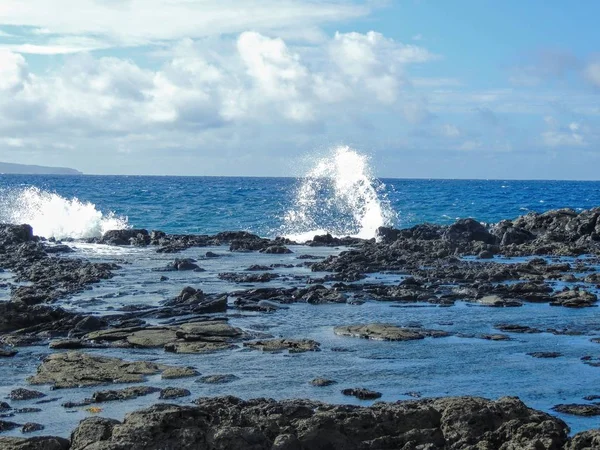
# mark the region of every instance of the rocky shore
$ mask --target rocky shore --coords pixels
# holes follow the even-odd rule
[[[558,210],[529,215],[489,225],[465,218],[449,226],[425,224],[402,230],[380,228],[377,241],[316,235],[307,247],[342,247],[338,253],[327,258],[298,254],[296,265],[319,274],[287,285],[268,286],[281,280],[277,266],[261,264],[262,255],[289,255],[295,243],[283,238],[267,239],[245,232],[224,232],[213,236],[175,235],[138,229],[112,231],[87,243],[146,248],[163,255],[176,254],[191,248],[223,246],[224,253],[207,251],[204,260],[217,260],[231,253],[255,253],[254,264],[241,271],[218,273],[218,279],[241,286],[229,293],[210,293],[196,287],[182,285],[180,294],[157,305],[140,305],[103,315],[79,313],[55,305],[117,276],[123,268],[114,262],[91,262],[74,254],[69,242],[52,242],[36,237],[29,225],[0,225],[0,268],[13,276],[5,286],[11,296],[0,303],[0,360],[14,358],[23,348],[44,346],[49,353],[27,380],[30,385],[62,389],[129,384],[138,386],[100,390],[65,407],[76,408],[158,394],[161,400],[189,397],[191,391],[177,386],[147,387],[148,376],[161,376],[164,381],[201,375],[192,367],[102,356],[102,350],[154,350],[176,355],[203,355],[240,349],[250,352],[283,352],[289,355],[322,351],[321,343],[303,336],[280,337],[232,325],[230,319],[236,313],[270,314],[294,303],[359,305],[365,302],[451,306],[460,301],[482,308],[517,308],[533,303],[568,309],[596,308],[600,283],[600,207],[587,211]],[[451,397],[375,404],[369,407],[339,406],[307,400],[276,401],[263,399],[245,401],[231,397],[199,398],[193,406],[163,403],[128,414],[122,422],[96,417],[83,420],[68,440],[56,437],[0,437],[0,449],[159,449],[178,448],[318,449],[391,448],[412,449],[569,449],[600,448],[600,431],[593,430],[570,437],[568,426],[558,418],[528,408],[516,398],[505,397],[495,401],[472,397]],[[472,336],[450,330],[424,328],[418,324],[372,323],[340,323],[330,331],[334,335],[377,341],[401,342],[454,336],[500,341],[524,334],[546,333],[569,336],[590,334],[589,325],[541,329],[528,323],[525,315],[522,323],[495,323],[496,332]],[[43,425],[19,420],[27,412],[11,403],[20,396],[37,395],[27,389],[16,392],[10,403],[0,402],[0,432],[16,429],[38,433]],[[155,271],[165,280],[174,272],[203,273],[203,261],[173,256],[172,262]],[[585,416],[600,415],[593,398],[588,403],[555,405],[556,412]],[[228,383],[237,380],[234,374],[202,376],[201,383]],[[370,274],[399,274],[403,280],[396,283],[376,282]],[[358,398],[375,399],[379,393],[358,388],[345,390]],[[533,352],[531,356],[540,360],[560,358],[561,352]],[[581,364],[600,365],[595,355],[582,355]],[[313,386],[329,386],[340,380],[322,380]],[[45,403],[27,404],[28,408],[43,408]]]

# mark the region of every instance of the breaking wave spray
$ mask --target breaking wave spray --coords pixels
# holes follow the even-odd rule
[[[129,228],[126,217],[118,217],[112,212],[104,213],[98,210],[94,204],[89,202],[83,202],[76,198],[68,199],[57,194],[34,187],[26,187],[28,188],[0,190],[0,223],[27,224],[32,226],[34,234],[47,238],[63,239],[68,238],[79,239],[97,237],[110,230]]]
[[[347,146],[338,146],[327,155],[316,160],[313,166],[305,176],[301,178],[291,206],[283,217],[282,235],[296,241],[302,242],[312,239],[314,235],[330,233],[335,236],[352,236],[367,239],[375,237],[378,227],[392,225],[397,218],[385,194],[385,185],[373,176],[368,157]]]

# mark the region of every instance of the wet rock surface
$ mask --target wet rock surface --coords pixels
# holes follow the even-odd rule
[[[343,395],[356,397],[361,400],[372,400],[376,399],[381,398],[382,394],[378,392],[363,388],[348,388],[350,389],[345,389],[341,391]]]
[[[585,334],[586,343],[600,332],[588,324],[543,325],[524,316],[493,319],[495,308],[526,306],[532,302],[573,309],[596,307],[600,276],[596,271],[600,249],[600,208],[579,213],[567,209],[529,215],[489,226],[466,218],[450,226],[424,224],[406,230],[380,229],[380,241],[315,235],[310,247],[344,247],[337,257],[287,256],[293,242],[283,239],[264,239],[246,232],[224,232],[213,236],[171,235],[158,231],[120,230],[91,241],[116,246],[150,247],[160,253],[177,253],[193,247],[228,245],[219,251],[163,257],[159,270],[173,271],[160,279],[163,287],[187,275],[186,282],[152,305],[129,304],[102,318],[56,307],[54,302],[76,294],[120,273],[117,264],[80,260],[70,246],[42,241],[26,226],[0,225],[0,268],[11,270],[10,301],[0,303],[0,356],[13,357],[17,347],[44,345],[45,358],[30,382],[59,388],[145,382],[147,375],[158,375],[154,380],[201,376],[188,359],[175,368],[150,361],[136,362],[95,354],[103,349],[142,353],[169,352],[175,358],[235,349],[286,353],[278,356],[253,353],[259,358],[311,359],[311,354],[292,358],[289,354],[320,351],[322,345],[302,334],[268,333],[269,325],[246,331],[229,324],[225,315],[252,314],[280,319],[293,302],[355,309],[366,302],[389,302],[396,308],[467,306],[467,310],[490,310],[489,328],[472,332],[437,330],[438,322],[424,325],[410,319],[396,324],[379,322],[388,318],[351,317],[332,329],[331,322],[318,334],[309,335],[323,342],[323,357],[332,349],[330,335],[386,341],[407,341],[452,336],[439,342],[453,342],[466,337],[489,340],[486,346],[516,345],[529,334],[552,333],[549,337]],[[267,404],[237,401],[242,405],[214,402],[218,414],[251,414],[256,415],[243,425],[232,418],[223,429],[211,422],[204,426],[208,448],[230,448],[244,442],[252,448],[310,448],[316,441],[303,441],[309,432],[332,439],[332,448],[468,448],[477,444],[452,444],[450,428],[469,419],[472,409],[456,406],[453,425],[441,426],[442,419],[431,425],[432,435],[415,425],[402,439],[385,433],[363,440],[360,433],[348,438],[346,428],[330,429],[327,420],[349,421],[355,412],[320,417],[320,408],[329,411],[340,407],[320,404],[307,418],[309,425],[289,424],[272,436],[265,430],[271,419],[260,416]],[[499,448],[503,442],[511,442],[505,448],[528,448],[529,440],[553,427],[551,418],[530,426],[495,422],[480,434],[484,448]],[[211,292],[196,272],[214,262],[222,263],[232,252],[255,253],[256,259],[248,259],[239,267],[214,270],[215,277],[227,282],[251,284],[229,294]],[[120,447],[118,430],[127,426],[107,419],[88,422],[77,430],[82,443],[88,430],[100,443],[97,449]],[[159,390],[134,387],[97,392],[78,403],[133,399]],[[593,431],[559,442],[543,436],[530,448],[581,448],[599,438]],[[533,364],[562,364],[565,359],[548,344],[517,351],[535,358],[561,358],[551,362],[531,360]],[[305,415],[301,401],[276,402],[287,422]],[[593,416],[598,405],[557,404],[557,413]],[[414,408],[420,414],[447,415],[439,400],[425,400]],[[220,370],[238,372],[230,367],[203,369],[205,384],[236,380],[233,375],[209,375]],[[179,387],[161,389],[160,398],[166,400],[192,395],[189,390]],[[312,277],[292,277],[283,269],[295,265],[320,273]],[[591,351],[575,363],[590,371],[600,364]],[[334,376],[341,383],[348,382],[336,373],[321,370],[303,376],[303,385],[317,374]],[[174,385],[208,389],[220,388],[193,384],[195,380],[181,380]],[[398,275],[393,282],[378,282],[379,275]],[[315,379],[313,386],[329,386],[330,379]],[[39,445],[35,441],[11,441],[10,445]],[[168,420],[157,409],[149,420]],[[358,351],[356,357],[386,358],[376,352],[366,356]],[[282,255],[277,264],[265,258]],[[69,351],[90,348],[93,354]],[[360,399],[362,389],[349,389]],[[234,386],[243,384],[247,374],[239,373],[242,378]],[[332,389],[314,389],[314,393],[326,393]],[[504,257],[523,257],[516,261],[506,261]],[[522,407],[513,402],[511,408],[522,411]],[[390,344],[365,343],[371,345],[394,347]],[[43,445],[64,445],[61,440]],[[587,256],[568,260],[558,257]],[[398,345],[403,349],[419,343]],[[493,409],[490,402],[479,406]],[[19,414],[15,408],[6,413]]]
[[[290,339],[270,339],[268,340],[262,340],[244,343],[244,347],[257,350],[261,350],[267,352],[274,352],[287,350],[291,353],[301,353],[311,351],[313,352],[320,351],[320,343],[313,340],[304,339],[300,340]]]
[[[144,361],[125,361],[121,359],[97,356],[78,352],[69,352],[65,353],[55,353],[46,358],[38,368],[37,374],[27,380],[32,384],[50,384],[54,389],[71,388],[82,386],[91,386],[115,383],[133,383],[145,381],[145,376],[159,373],[169,368],[168,366]]]
[[[600,415],[600,406],[593,404],[561,404],[553,407],[553,410],[561,413],[574,415],[581,416],[596,416]]]
[[[406,328],[400,327],[390,324],[379,324],[375,324],[340,326],[333,328],[336,335],[353,337],[376,340],[389,341],[404,341],[422,339],[426,337],[445,337],[450,335],[447,332],[438,330],[428,330],[417,328]]]

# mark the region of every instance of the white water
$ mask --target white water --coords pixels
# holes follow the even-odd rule
[[[376,236],[376,231],[379,227],[392,225],[395,215],[384,195],[384,185],[373,177],[369,164],[368,157],[347,146],[340,146],[333,149],[330,154],[317,160],[313,167],[301,181],[292,206],[284,215],[283,235],[300,243],[311,239],[316,235],[329,233],[335,236],[351,236],[369,239]]]
[[[18,224],[30,224],[35,235],[47,238],[63,239],[68,238],[79,239],[95,237],[99,237],[107,231],[117,229],[124,229],[129,227],[126,217],[118,217],[112,212],[105,214],[98,210],[95,205],[89,202],[83,202],[76,198],[67,199],[55,193],[45,191],[35,187],[0,191],[0,222]]]

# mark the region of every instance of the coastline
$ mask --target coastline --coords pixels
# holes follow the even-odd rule
[[[448,226],[424,224],[403,230],[379,229],[379,241],[319,236],[304,245],[306,252],[298,263],[320,275],[311,279],[296,279],[294,287],[257,287],[243,289],[244,284],[277,282],[282,276],[260,262],[267,255],[286,255],[297,243],[281,238],[267,239],[244,232],[224,232],[211,236],[177,235],[139,230],[112,231],[86,244],[151,250],[172,260],[155,275],[167,278],[172,274],[201,273],[205,261],[220,260],[228,252],[248,255],[254,262],[252,269],[218,273],[218,278],[242,286],[228,293],[210,292],[182,285],[180,294],[159,304],[114,312],[109,316],[85,315],[55,306],[63,299],[78,294],[118,275],[123,268],[116,262],[96,262],[70,254],[75,243],[41,241],[28,226],[0,226],[1,267],[16,275],[12,289],[9,302],[0,303],[0,337],[7,353],[35,346],[49,346],[51,353],[32,376],[30,383],[66,389],[115,383],[145,383],[146,377],[182,367],[165,367],[151,361],[124,372],[103,371],[102,367],[127,367],[121,360],[102,361],[101,351],[109,349],[134,352],[140,349],[161,349],[173,355],[206,355],[242,347],[249,352],[279,352],[293,356],[321,351],[321,344],[305,336],[282,338],[232,325],[227,313],[268,314],[298,303],[314,306],[374,302],[430,305],[445,308],[462,301],[481,308],[519,308],[533,303],[577,310],[596,306],[600,247],[600,209],[586,211],[556,210],[505,221],[487,227],[469,218]],[[559,419],[528,409],[515,400],[484,401],[465,396],[461,399],[421,399],[363,409],[310,405],[309,409],[325,411],[316,418],[305,412],[307,405],[298,399],[285,403],[242,402],[227,398],[198,401],[196,407],[158,405],[140,413],[124,425],[98,418],[87,419],[74,435],[72,448],[87,448],[78,437],[83,429],[106,436],[103,443],[94,448],[136,448],[196,448],[183,437],[193,429],[196,436],[223,435],[223,441],[216,440],[207,448],[230,448],[236,442],[255,442],[246,448],[288,448],[314,448],[314,433],[326,430],[332,448],[352,448],[348,442],[355,442],[360,419],[344,427],[324,425],[355,415],[392,414],[407,420],[404,414],[419,414],[420,409],[438,411],[440,420],[418,432],[422,419],[401,433],[383,433],[360,437],[364,448],[457,448],[465,448],[487,438],[490,445],[524,448],[540,441],[545,448],[585,448],[599,433],[597,429],[568,439],[566,425]],[[594,335],[594,329],[541,329],[529,323],[531,318],[523,315],[523,323],[495,324],[496,332],[469,337],[457,331],[409,326],[382,327],[382,323],[341,323],[331,333],[370,340],[380,346],[426,339],[465,338],[499,342],[524,334],[549,333],[555,336]],[[132,429],[151,434],[153,420],[167,424],[171,434],[139,444],[122,440]],[[480,429],[464,425],[476,411],[493,411],[498,407],[507,420],[476,419],[489,421]],[[221,248],[221,253],[207,252],[203,261],[177,256],[188,249]],[[372,274],[402,274],[401,282],[379,283],[368,276]],[[225,421],[228,427],[198,426],[198,419],[208,414],[215,421]],[[260,418],[273,408],[289,422],[284,425]],[[136,398],[139,393],[117,390],[117,400]],[[313,258],[308,249],[330,249],[333,253]],[[582,355],[581,364],[593,367],[597,362],[593,355]],[[0,438],[2,445],[34,445],[34,441],[10,441]],[[586,415],[595,409],[589,401],[569,410],[573,413],[588,407]],[[299,428],[301,419],[315,425],[308,434]],[[247,414],[251,423],[240,430],[239,415]],[[104,402],[94,400],[71,407],[82,409]],[[56,438],[56,448],[68,448],[68,442]],[[187,416],[182,424],[165,418]],[[443,421],[450,414],[456,421]],[[565,286],[557,291],[556,281]]]

